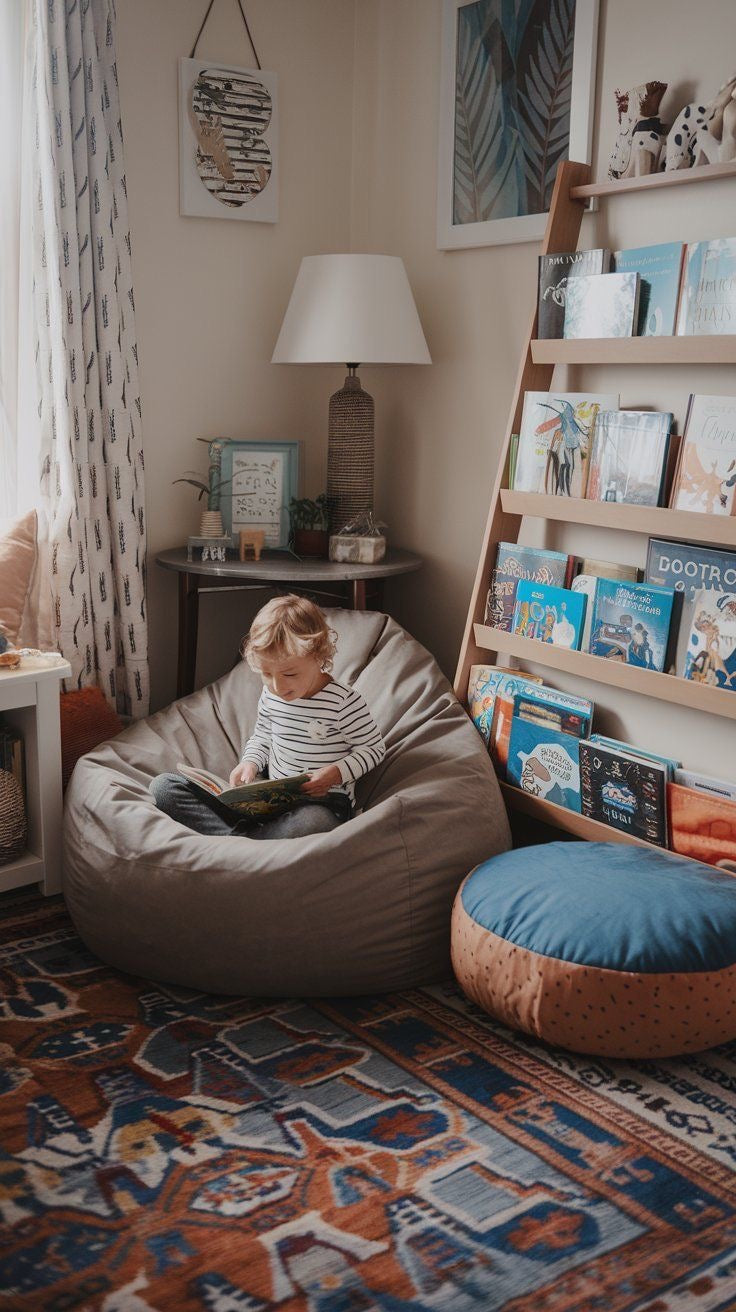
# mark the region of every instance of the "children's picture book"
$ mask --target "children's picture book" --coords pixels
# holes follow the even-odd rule
[[[690,398],[678,469],[671,500],[673,508],[703,513],[727,515],[734,513],[736,486],[736,396],[713,396],[692,394]]]
[[[504,679],[500,681],[497,687],[492,717],[489,750],[495,768],[500,777],[505,777],[511,723],[515,695],[520,692],[531,692],[537,685],[542,686],[541,676],[530,675],[525,672],[516,671],[505,675]]]
[[[595,418],[600,409],[613,410],[618,408],[619,396],[612,394],[525,392],[514,481],[514,490],[582,498],[587,484],[588,462]]]
[[[596,417],[589,468],[587,498],[594,501],[623,502],[657,507],[662,497],[670,431],[673,418],[672,413],[623,410],[605,411],[601,410]]]
[[[637,272],[640,276],[639,310],[636,335],[647,336],[669,336],[675,333],[676,317],[684,251],[683,242],[670,242],[617,251],[613,255],[615,272]]]
[[[555,586],[563,586],[567,578],[570,566],[570,557],[565,553],[513,543],[500,542],[498,546],[495,565],[492,571],[486,604],[484,623],[510,632],[518,582],[522,579],[532,579],[538,582]]]
[[[600,579],[596,591],[589,649],[591,654],[650,670],[664,670],[669,653],[669,636],[673,607],[674,589],[614,580]]]
[[[590,639],[595,599],[599,577],[591,574],[584,574],[580,573],[575,576],[571,582],[571,591],[583,593],[587,598],[580,646],[580,650],[585,651],[589,650]]]
[[[573,735],[563,733],[534,719],[528,720],[514,715],[511,726],[507,774],[508,781],[528,793],[578,812],[581,808],[579,760],[579,740]]]
[[[467,700],[469,714],[487,746],[490,746],[497,696],[513,696],[519,688],[542,682],[541,676],[520,673],[503,667],[485,664],[477,664],[470,667]]]
[[[711,589],[697,593],[693,602],[691,626],[686,654],[684,675],[686,679],[729,690],[736,691],[736,592],[722,592]]]
[[[666,764],[636,755],[633,747],[628,751],[593,740],[579,742],[581,809],[584,815],[662,847],[668,846],[667,808],[666,802],[669,771]]]
[[[699,591],[711,589],[727,592],[736,592],[736,551],[657,538],[650,538],[648,544],[645,577],[647,582],[672,588],[684,594],[686,601],[691,601]]]
[[[729,237],[689,243],[686,247],[677,324],[677,335],[706,335],[729,334],[736,332],[736,238]]]
[[[583,593],[522,580],[517,587],[516,601],[512,623],[512,631],[520,636],[571,649],[579,649],[582,633],[587,598]]]
[[[272,780],[258,780],[248,784],[231,787],[228,782],[201,767],[194,767],[178,762],[175,770],[183,776],[205,797],[216,797],[218,801],[240,815],[258,820],[277,816],[304,802],[305,798],[301,791],[302,784],[309,778],[308,773]]]
[[[539,255],[539,284],[537,338],[562,338],[565,312],[566,293],[569,280],[583,275],[607,273],[611,265],[611,251],[606,249],[595,249],[583,251]]]
[[[637,582],[641,580],[642,572],[637,566],[601,560],[589,557],[574,557],[572,572],[573,578],[580,574],[590,575],[612,579],[619,579]]]
[[[699,772],[677,767],[674,773],[674,782],[683,787],[727,800],[736,802],[736,782],[726,781],[703,774]]]
[[[588,736],[591,728],[594,706],[591,699],[569,693],[543,685],[517,689],[513,696],[513,715],[526,720],[535,720],[559,731],[580,738]]]
[[[563,335],[565,339],[630,337],[634,334],[637,326],[640,289],[639,275],[633,272],[582,276],[571,281],[567,290]]]

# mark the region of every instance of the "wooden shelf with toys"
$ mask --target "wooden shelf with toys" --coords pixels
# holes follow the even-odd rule
[[[508,423],[495,480],[455,677],[456,696],[466,704],[470,666],[480,664],[516,665],[522,674],[528,665],[551,668],[605,685],[730,719],[736,718],[736,697],[728,690],[545,643],[493,628],[484,623],[486,598],[499,542],[518,543],[525,516],[728,547],[736,548],[736,516],[712,515],[618,503],[597,502],[509,490],[507,485],[512,434],[519,433],[525,392],[550,391],[555,364],[671,364],[716,365],[736,362],[736,336],[642,337],[607,339],[537,340],[535,306],[519,364]],[[589,166],[568,160],[559,165],[541,255],[576,250],[585,203],[591,195],[605,197],[624,192],[736,176],[736,164],[716,165],[612,183],[591,184]],[[508,806],[584,839],[627,841],[625,833],[503,783],[503,794]]]

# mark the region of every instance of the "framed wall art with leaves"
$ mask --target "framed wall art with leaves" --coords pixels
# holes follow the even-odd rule
[[[442,249],[535,240],[542,238],[558,162],[567,158],[590,162],[599,0],[443,0],[437,235],[437,246]]]

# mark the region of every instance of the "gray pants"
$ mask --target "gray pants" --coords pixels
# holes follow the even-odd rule
[[[293,838],[330,831],[343,822],[330,806],[314,802],[305,803],[281,816],[261,822],[235,819],[231,810],[219,803],[216,797],[205,799],[181,774],[166,773],[156,776],[148,787],[158,808],[178,822],[201,834],[246,836],[257,840]]]

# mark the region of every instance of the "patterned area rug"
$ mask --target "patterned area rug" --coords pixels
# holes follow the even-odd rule
[[[261,1002],[199,995],[122,976],[89,957],[57,900],[0,898],[0,1219],[0,1308],[99,1312],[263,1312],[495,1312],[717,1312],[736,1307],[735,1047],[658,1065],[602,1062],[555,1052],[496,1027],[449,988],[360,1000]]]

